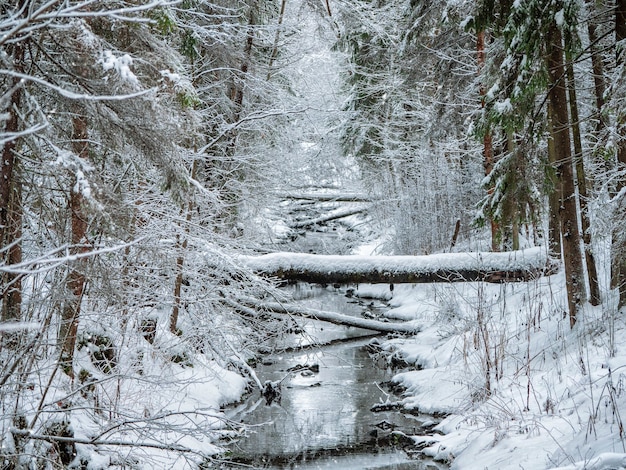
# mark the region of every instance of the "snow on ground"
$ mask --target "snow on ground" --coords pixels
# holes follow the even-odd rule
[[[110,318],[85,311],[75,361],[77,374],[73,380],[57,369],[56,354],[39,361],[38,372],[43,377],[50,377],[49,382],[36,380],[26,384],[23,401],[19,403],[19,411],[28,423],[34,423],[32,434],[46,435],[54,432],[55,426],[65,426],[77,440],[75,464],[91,469],[124,468],[162,470],[199,468],[211,456],[223,452],[218,439],[239,434],[240,430],[227,420],[221,409],[224,405],[238,401],[246,391],[249,381],[240,374],[228,368],[228,361],[199,352],[189,345],[188,338],[170,333],[166,321],[169,310],[161,312],[158,331],[153,342],[148,342],[130,326],[122,337],[109,323]],[[23,468],[35,468],[35,456],[54,452],[46,440],[32,439],[21,453]],[[116,348],[114,364],[97,366],[93,354],[99,352],[97,338],[112,338]],[[13,424],[0,414],[0,430],[12,428]],[[10,453],[16,449],[2,448]]]
[[[77,438],[91,439],[102,432],[102,427],[112,429],[102,435],[101,441],[125,441],[145,444],[172,445],[172,449],[145,447],[134,447],[127,460],[137,460],[135,468],[158,469],[193,469],[203,462],[206,456],[223,452],[214,442],[221,436],[230,434],[225,427],[225,416],[220,410],[221,405],[238,401],[246,389],[246,379],[236,373],[223,368],[213,360],[207,360],[202,354],[192,357],[193,368],[165,362],[151,353],[152,358],[144,360],[146,368],[142,379],[126,379],[116,387],[102,387],[112,394],[117,392],[124,405],[111,412],[113,418],[109,426],[104,425],[106,421],[95,416],[76,412],[72,413],[71,426]],[[109,468],[111,461],[121,460],[119,447],[102,445],[97,448],[78,445],[78,453],[85,456],[90,468]],[[119,432],[115,425],[123,416],[133,416],[134,426],[121,426]],[[190,449],[184,452],[176,452],[176,447]],[[104,465],[97,465],[100,459]]]
[[[394,380],[406,388],[403,400],[405,407],[429,413],[450,414],[435,428],[443,434],[432,437],[415,437],[416,441],[430,443],[423,452],[438,459],[451,462],[452,469],[595,469],[626,468],[626,444],[621,414],[626,412],[626,326],[623,318],[612,313],[610,298],[603,307],[586,306],[584,313],[571,331],[568,318],[564,318],[566,299],[564,273],[557,274],[526,283],[500,284],[476,283],[397,285],[386,316],[393,319],[412,320],[421,326],[421,332],[414,337],[390,339],[382,346],[420,369],[396,374]],[[380,286],[359,287],[359,295],[391,295]]]

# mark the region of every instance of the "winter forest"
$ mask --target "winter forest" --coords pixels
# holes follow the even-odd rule
[[[384,469],[626,469],[626,347],[626,0],[0,0],[0,464],[3,469],[375,468]],[[293,426],[286,437],[273,437],[280,426]]]

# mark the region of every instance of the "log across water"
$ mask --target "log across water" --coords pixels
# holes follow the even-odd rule
[[[240,301],[254,308],[281,314],[294,315],[302,317],[315,319],[339,325],[354,327],[385,333],[414,334],[418,332],[419,328],[409,322],[403,323],[387,322],[357,317],[334,312],[308,308],[274,302],[262,302],[249,298],[240,300]]]
[[[393,256],[319,255],[286,252],[247,257],[243,259],[245,264],[261,275],[293,281],[299,281],[324,284],[377,283],[417,283],[481,281],[498,283],[527,281],[546,275],[554,274],[557,270],[557,265],[548,257],[544,248],[538,247],[530,249],[508,252],[494,253],[490,252],[450,253],[420,256]]]

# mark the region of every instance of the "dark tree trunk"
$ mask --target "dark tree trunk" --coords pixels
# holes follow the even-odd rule
[[[490,130],[487,130],[483,139],[483,158],[484,172],[485,176],[489,175],[493,169],[494,163],[494,157],[492,135]],[[483,30],[477,33],[477,53],[478,71],[481,71],[485,64],[485,44],[486,34]],[[498,240],[499,236],[499,228],[497,222],[490,218],[491,242],[491,247],[492,251],[499,251],[499,244]],[[481,98],[481,106],[484,107],[484,102],[486,91],[482,84],[479,91]],[[494,188],[489,188],[488,193],[490,196],[493,192]]]
[[[548,157],[549,163],[547,180],[550,186],[549,191],[549,215],[548,242],[550,255],[556,258],[561,258],[560,210],[560,201],[562,193],[561,182],[557,174],[557,159],[555,145],[553,137],[554,133],[554,113],[552,103],[548,99],[547,110],[547,119],[549,136],[548,141]]]
[[[182,243],[180,235],[177,238],[176,246],[179,252],[176,261],[176,275],[174,289],[174,301],[171,315],[169,328],[171,333],[178,334],[178,321],[182,303],[182,287],[184,279],[184,264],[185,254],[188,244],[189,225],[191,221],[194,206],[193,189],[190,189],[186,210],[185,219],[185,226],[183,227],[184,237]],[[198,163],[195,159],[192,165],[191,176],[192,180],[196,178]]]
[[[574,157],[576,172],[576,179],[578,187],[582,233],[589,286],[589,300],[592,305],[596,306],[601,303],[600,291],[597,270],[595,260],[593,253],[590,229],[587,184],[585,173],[579,115],[577,103],[577,97],[574,70],[571,54],[567,52],[567,77],[574,149]]]
[[[611,253],[612,261],[611,286],[619,290],[619,297],[618,308],[620,309],[626,305],[626,236],[624,232],[623,226],[616,221],[617,226],[614,231]],[[615,39],[618,44],[616,51],[618,65],[623,64],[626,46],[623,42],[626,38],[626,0],[617,0],[615,8]],[[617,157],[618,171],[624,171],[626,168],[626,114],[623,110],[619,110],[617,120],[619,138],[617,148]],[[616,192],[619,193],[626,185],[626,177],[618,178]],[[616,212],[618,221],[623,219],[623,208],[619,207]]]
[[[562,34],[554,21],[549,31],[547,39],[547,62],[549,74],[549,89],[548,98],[552,106],[553,115],[552,124],[552,135],[557,163],[557,176],[561,183],[562,193],[560,201],[560,223],[562,242],[562,248],[566,279],[570,325],[574,326],[578,313],[581,311],[585,288],[580,240],[574,171],[569,131],[570,127],[565,81],[565,72],[563,60],[563,53]]]
[[[272,49],[269,61],[268,68],[267,80],[270,80],[273,71],[272,69],[275,61],[278,55],[278,52],[280,37],[281,30],[284,18],[284,16],[287,0],[282,0],[278,19],[276,32]]]
[[[22,217],[21,190],[18,172],[17,151],[18,138],[14,138],[4,144],[0,165],[0,254],[6,265],[13,265],[22,261],[21,241],[22,231]],[[22,297],[21,274],[8,272],[2,274],[1,278],[2,292],[2,301],[1,320],[16,320],[20,318]],[[4,131],[7,136],[19,132],[19,118],[18,114],[23,96],[23,83],[17,78],[12,81],[12,92],[10,96],[8,115]],[[23,40],[13,44],[13,62],[16,72],[23,73],[25,69],[25,44]]]
[[[606,88],[606,84],[604,74],[604,67],[600,49],[598,46],[597,26],[595,21],[592,17],[587,23],[588,27],[588,33],[590,45],[590,50],[594,83],[594,90],[597,113],[597,117],[596,132],[598,133],[606,127],[606,119],[602,113],[605,101],[604,96]],[[588,5],[593,4],[592,0],[587,0]]]
[[[72,367],[82,300],[87,280],[85,272],[86,264],[86,259],[78,259],[71,264],[66,283],[66,298],[61,314],[61,322],[59,332],[59,337],[61,364],[63,371],[71,377],[74,376]],[[71,253],[76,254],[85,253],[89,250],[87,235],[88,224],[84,196],[75,176],[70,193],[69,207],[71,215],[71,238],[72,246]],[[87,122],[84,116],[76,115],[73,119],[73,128],[72,143],[74,152],[82,159],[88,159],[89,152]]]

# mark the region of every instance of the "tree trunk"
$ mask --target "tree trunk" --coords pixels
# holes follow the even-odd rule
[[[241,119],[244,109],[244,102],[246,83],[248,79],[248,72],[251,66],[258,16],[258,0],[251,0],[248,15],[248,24],[243,52],[243,58],[238,71],[235,75],[229,92],[229,96],[232,103],[232,113],[228,118],[233,129],[228,133],[226,145],[222,159],[213,163],[218,166],[219,175],[211,182],[220,192],[221,199],[225,204],[218,217],[221,222],[223,231],[231,231],[236,227],[237,211],[240,200],[240,195],[237,190],[237,181],[240,177],[238,165],[235,161],[235,157],[239,132],[236,126]],[[207,175],[215,175],[215,169],[206,168]]]
[[[576,179],[578,187],[582,233],[589,286],[589,300],[592,305],[596,306],[601,303],[600,291],[597,270],[595,260],[593,253],[590,226],[587,186],[583,157],[582,141],[581,137],[580,122],[577,103],[577,97],[574,70],[571,54],[568,47],[566,52],[567,64],[566,68],[567,72],[567,84],[568,88],[574,150],[574,157],[576,172]]]
[[[553,106],[550,100],[548,100],[547,109],[547,120],[549,136],[548,141],[548,158],[549,162],[547,179],[550,186],[549,191],[549,214],[548,243],[550,255],[555,258],[561,258],[560,212],[560,201],[562,192],[561,183],[557,174],[557,159],[555,145],[553,137],[554,133],[554,115]]]
[[[272,70],[274,62],[278,55],[278,49],[280,37],[280,34],[284,18],[284,16],[287,0],[282,0],[279,14],[276,32],[268,66],[268,71],[267,78],[268,82],[271,78],[273,70]]]
[[[8,266],[21,262],[22,258],[21,244],[22,226],[21,185],[17,170],[18,165],[16,152],[18,139],[14,138],[4,144],[0,165],[0,255]],[[2,274],[1,278],[2,292],[2,307],[0,319],[4,321],[11,320],[16,320],[20,318],[22,298],[21,274],[7,272]],[[19,132],[19,118],[18,114],[23,96],[23,83],[17,78],[12,81],[12,89],[8,109],[8,117],[5,127],[5,135],[10,135]],[[23,40],[13,44],[13,62],[16,72],[23,73],[25,68],[25,45]]]
[[[574,172],[569,131],[570,127],[565,81],[565,71],[563,61],[563,51],[562,36],[557,24],[553,21],[547,36],[547,63],[549,74],[549,87],[548,98],[552,106],[552,136],[557,164],[557,177],[561,184],[562,194],[560,200],[560,225],[562,240],[562,248],[566,279],[570,327],[574,326],[578,314],[582,309],[584,290],[584,279],[578,220]]]
[[[590,45],[590,50],[594,83],[594,91],[598,116],[596,126],[596,131],[598,134],[607,126],[606,119],[603,114],[604,98],[606,87],[604,75],[604,68],[601,54],[597,42],[598,38],[596,30],[597,27],[596,22],[592,17],[587,21],[588,29],[588,33]],[[587,0],[588,6],[593,4],[593,0]]]
[[[85,272],[86,264],[86,259],[78,259],[71,264],[66,283],[66,298],[61,314],[61,322],[59,331],[60,359],[62,370],[73,378],[74,374],[72,365],[74,356],[82,300],[87,280]],[[77,176],[75,176],[70,193],[69,207],[71,214],[71,253],[75,254],[84,253],[89,250],[87,235],[88,224],[84,198]],[[72,144],[74,152],[82,159],[88,159],[89,146],[88,141],[87,122],[85,117],[77,114],[73,118],[73,127]]]
[[[494,161],[493,144],[491,130],[486,130],[483,140],[483,158],[484,172],[485,176],[489,175],[493,169]],[[485,64],[485,31],[479,31],[477,35],[477,54],[478,68],[479,74]],[[497,222],[490,218],[491,242],[491,247],[492,251],[499,251],[498,235],[499,229]],[[481,107],[484,108],[486,91],[482,83],[479,91],[481,98]],[[488,195],[493,194],[495,188],[488,188]]]
[[[507,214],[508,218],[511,222],[511,238],[512,242],[511,249],[515,251],[520,249],[520,205],[521,203],[517,197],[514,197],[510,203],[510,207]],[[510,130],[507,130],[506,135],[507,152],[512,155],[514,154],[516,145],[514,133]],[[516,174],[524,174],[523,160],[519,155],[515,155],[515,170]],[[514,194],[518,194],[518,190],[516,178],[512,177],[510,183],[511,187],[509,189]]]
[[[618,226],[614,229],[612,246],[611,251],[612,264],[611,283],[612,287],[617,288],[619,293],[618,309],[626,306],[626,236],[622,225],[618,221],[623,220],[623,210],[620,206],[616,212],[616,220],[615,222]],[[626,113],[622,110],[618,110],[617,122],[618,128],[617,161],[619,173],[626,169]],[[617,43],[623,42],[626,38],[626,0],[617,0],[615,8],[615,38]],[[616,49],[617,64],[620,65],[624,63],[624,56],[625,44],[618,44]],[[617,181],[616,193],[619,193],[626,185],[626,177],[621,176]]]
[[[350,217],[350,216],[367,212],[368,208],[366,207],[361,207],[357,208],[351,208],[336,210],[330,213],[313,219],[303,220],[299,220],[288,223],[289,227],[293,229],[301,229],[317,225],[323,225],[329,222],[343,218]]]
[[[7,243],[3,242],[2,246],[8,246],[6,257],[7,265],[16,265],[22,261],[22,245],[21,241],[22,233],[22,221],[23,217],[22,206],[22,191],[19,170],[19,165],[16,161],[14,172],[15,179],[12,183],[12,187],[8,210]],[[22,292],[22,274],[9,272],[4,274],[3,278],[2,299],[2,321],[20,320],[21,316]]]
[[[182,302],[181,294],[184,277],[184,258],[188,243],[189,224],[190,224],[194,206],[193,193],[193,188],[191,188],[189,194],[189,199],[187,205],[185,217],[185,226],[183,229],[184,234],[182,244],[180,241],[180,235],[177,236],[177,241],[176,246],[179,252],[176,261],[176,276],[174,288],[174,302],[170,319],[170,324],[169,328],[171,333],[176,334],[178,333],[177,325]],[[197,159],[192,163],[191,178],[195,180],[197,172],[198,163]]]

